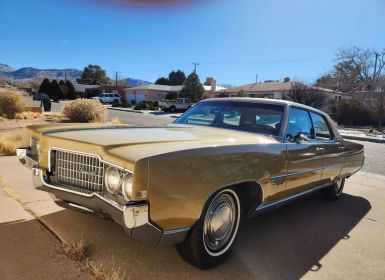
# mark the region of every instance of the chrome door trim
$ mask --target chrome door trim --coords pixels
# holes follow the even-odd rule
[[[267,204],[262,204],[257,207],[251,215],[251,217],[257,215],[262,212],[269,209],[283,205],[287,203],[303,196],[307,195],[324,188],[331,186],[334,183],[327,183],[305,191],[288,197],[278,201]]]

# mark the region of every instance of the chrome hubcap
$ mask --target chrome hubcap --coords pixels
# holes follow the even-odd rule
[[[205,218],[203,231],[204,237],[204,241],[207,248],[211,251],[215,252],[220,250],[227,245],[234,233],[234,227],[236,223],[237,219],[238,210],[235,202],[232,196],[226,193],[222,193],[215,198],[211,203]]]

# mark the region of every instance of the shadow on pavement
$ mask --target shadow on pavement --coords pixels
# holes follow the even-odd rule
[[[67,240],[85,239],[91,241],[91,256],[97,261],[103,263],[105,267],[119,268],[129,279],[298,279],[310,270],[315,271],[322,269],[320,261],[339,241],[349,239],[349,232],[355,227],[371,208],[370,203],[364,198],[346,194],[337,202],[324,201],[317,195],[311,196],[274,211],[262,215],[245,222],[238,244],[233,254],[225,264],[211,270],[203,271],[186,264],[178,255],[173,247],[152,247],[131,239],[127,236],[122,228],[107,218],[99,218],[92,214],[79,213],[68,209],[41,217],[58,235]]]

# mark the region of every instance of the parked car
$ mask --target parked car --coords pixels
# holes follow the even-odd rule
[[[98,100],[102,103],[120,104],[121,102],[121,98],[119,94],[115,93],[102,93],[97,96],[91,98],[91,99]]]
[[[223,262],[230,253],[238,236],[242,219],[251,217],[313,192],[320,191],[324,198],[335,201],[342,196],[345,180],[361,168],[364,161],[364,149],[362,145],[344,140],[328,115],[316,109],[289,101],[249,98],[220,98],[201,101],[181,116],[172,124],[162,126],[94,125],[56,124],[30,126],[24,129],[23,146],[17,152],[27,166],[32,167],[33,182],[37,189],[51,193],[64,202],[106,213],[116,222],[121,225],[131,237],[153,245],[176,244],[177,250],[186,261],[200,268],[210,268]]]
[[[158,105],[160,109],[161,109],[164,111],[174,112],[177,110],[185,111],[185,110],[189,109],[192,105],[191,101],[187,98],[179,98],[175,101],[159,101]]]
[[[35,100],[40,101],[46,99],[44,100],[48,100],[50,99],[48,95],[44,93],[40,93],[38,92],[33,95],[33,100]]]

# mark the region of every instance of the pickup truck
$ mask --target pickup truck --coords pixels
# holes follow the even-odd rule
[[[192,105],[191,101],[187,98],[177,98],[177,100],[175,101],[161,101],[158,103],[159,108],[164,111],[174,112],[177,110],[182,110],[184,111],[190,108]]]
[[[106,103],[119,104],[121,103],[121,99],[119,94],[115,93],[102,93],[97,96],[91,98],[91,99],[98,100],[102,103]]]

